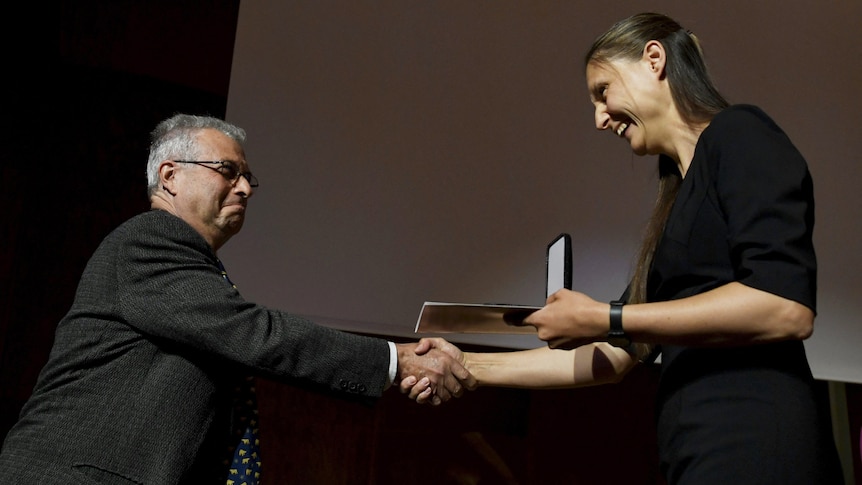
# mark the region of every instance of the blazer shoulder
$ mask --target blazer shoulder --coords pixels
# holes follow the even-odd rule
[[[127,239],[144,240],[165,239],[170,242],[196,246],[201,245],[208,247],[206,241],[187,223],[177,216],[161,210],[154,209],[137,215],[124,222],[112,232],[111,237],[118,239]]]

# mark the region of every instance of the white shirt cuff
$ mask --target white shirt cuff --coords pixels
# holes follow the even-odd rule
[[[390,352],[389,367],[389,379],[386,388],[392,385],[395,380],[398,365],[397,351],[394,342],[388,341],[389,348]]]

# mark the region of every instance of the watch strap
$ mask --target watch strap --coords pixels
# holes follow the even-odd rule
[[[608,333],[608,342],[617,347],[627,347],[631,342],[628,336],[623,329],[622,320],[622,309],[625,304],[625,301],[615,300],[610,302],[610,310],[609,314],[610,326]]]

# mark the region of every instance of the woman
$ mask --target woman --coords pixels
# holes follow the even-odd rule
[[[670,484],[837,484],[843,482],[824,397],[812,378],[802,342],[812,334],[816,300],[816,263],[812,240],[814,205],[812,182],[804,159],[777,125],[761,110],[752,106],[728,104],[711,82],[696,38],[669,17],[647,13],[624,19],[598,38],[586,56],[586,81],[595,110],[596,126],[625,140],[637,155],[658,155],[660,181],[657,201],[643,241],[632,280],[620,302],[601,303],[578,291],[561,290],[548,298],[547,305],[526,320],[551,347],[511,353],[465,353],[460,356],[481,385],[536,388],[571,387],[618,381],[631,369],[660,349],[662,369],[657,402],[657,422],[661,466]],[[410,378],[400,388],[421,402],[430,396],[423,383]]]

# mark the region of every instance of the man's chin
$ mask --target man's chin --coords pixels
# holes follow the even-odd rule
[[[226,219],[225,224],[221,227],[223,227],[223,232],[229,236],[236,235],[241,229],[244,223],[244,215],[240,214],[236,214]]]
[[[229,228],[232,229],[234,234],[238,233],[240,231],[243,226],[244,222],[244,218],[239,218],[234,220],[229,224]]]

